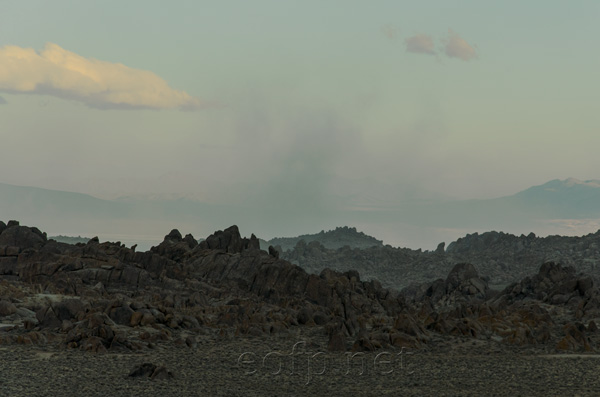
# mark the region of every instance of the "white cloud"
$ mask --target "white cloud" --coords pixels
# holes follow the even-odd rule
[[[451,28],[448,31],[448,38],[443,40],[445,45],[444,49],[445,53],[448,57],[454,57],[462,59],[463,61],[467,61],[476,57],[477,55],[475,48],[470,45],[455,32]]]
[[[435,54],[434,45],[434,41],[430,35],[423,34],[419,34],[405,39],[406,49],[407,52],[418,53],[431,54],[431,55]]]
[[[16,46],[0,47],[0,92],[16,94],[43,94],[82,102],[90,107],[101,108],[134,108],[195,110],[203,107],[203,101],[184,92],[170,88],[166,82],[155,74],[149,71],[131,68],[119,63],[113,63],[84,57],[64,49],[54,43],[47,43],[42,51],[38,52],[31,48],[23,48]]]
[[[0,96],[0,105],[6,104],[7,103],[6,99]]]

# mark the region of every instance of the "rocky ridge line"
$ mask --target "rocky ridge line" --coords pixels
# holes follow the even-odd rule
[[[598,345],[597,321],[600,315],[600,292],[592,278],[578,273],[573,268],[551,263],[543,264],[538,273],[499,291],[493,291],[471,263],[456,264],[445,278],[401,292],[384,288],[377,280],[363,281],[357,271],[339,272],[327,269],[316,275],[258,248],[257,237],[242,238],[236,226],[214,233],[199,244],[191,235],[183,236],[176,230],[171,231],[161,244],[147,252],[138,252],[119,243],[102,243],[92,238],[87,244],[67,245],[50,240],[37,229],[10,222],[0,224],[0,343],[38,344],[96,352],[136,350],[176,344],[198,348],[198,335],[209,334],[222,337],[293,337],[300,328],[314,329],[328,339],[327,348],[332,351],[366,351],[384,348],[429,348],[458,339],[470,339],[497,343],[501,346],[527,346],[546,351],[594,351]]]

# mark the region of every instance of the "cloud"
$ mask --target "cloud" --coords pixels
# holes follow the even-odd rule
[[[61,98],[79,101],[91,107],[105,109],[111,108],[128,109],[169,109],[194,110],[204,107],[204,103],[198,98],[181,91],[170,88],[166,81],[150,71],[131,68],[119,63],[113,63],[84,57],[64,49],[54,43],[47,43],[42,51],[38,52],[31,48],[23,48],[16,46],[0,47],[0,92],[15,94],[29,94],[50,95]]]
[[[398,34],[398,29],[390,25],[386,25],[382,27],[382,31],[385,36],[389,39],[391,40],[395,40]]]
[[[354,160],[347,158],[350,153],[357,153],[358,137],[357,131],[343,122],[334,112],[327,109],[312,110],[304,109],[288,115],[282,123],[286,132],[285,136],[271,138],[269,147],[261,149],[263,153],[261,162],[263,181],[256,198],[258,203],[268,203],[270,210],[285,213],[295,213],[306,211],[323,216],[335,206],[331,196],[332,183],[335,179],[336,169],[345,168],[344,163]],[[242,195],[247,201],[252,195],[252,191]],[[261,152],[252,150],[253,156]],[[251,188],[256,189],[256,184]]]
[[[431,54],[431,55],[435,54],[434,45],[434,41],[430,35],[423,34],[419,34],[405,39],[406,49],[407,52],[418,53]]]
[[[452,29],[448,29],[448,38],[441,41],[445,44],[444,49],[445,54],[449,57],[454,57],[462,59],[463,61],[467,61],[476,57],[477,55],[476,50],[456,33]]]
[[[0,105],[2,105],[7,104],[7,103],[6,99],[0,96]]]

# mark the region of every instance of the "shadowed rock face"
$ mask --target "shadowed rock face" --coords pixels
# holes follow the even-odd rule
[[[247,249],[260,249],[259,241],[253,234],[250,239],[241,237],[237,226],[234,225],[222,231],[215,232],[199,244],[202,249],[209,249],[224,250],[229,253],[239,253]]]
[[[489,284],[502,288],[536,272],[542,263],[553,262],[573,267],[579,272],[595,274],[600,266],[600,231],[581,237],[570,237],[552,236],[540,238],[533,234],[517,236],[500,232],[472,233],[453,242],[444,250],[445,244],[440,243],[435,251],[425,251],[385,246],[361,247],[341,247],[334,249],[325,246],[318,241],[307,242],[299,240],[296,245],[281,252],[279,256],[302,267],[309,272],[318,273],[325,268],[331,268],[339,271],[358,270],[364,279],[379,279],[385,287],[401,289],[413,284],[421,284],[436,279],[444,279],[457,263],[471,263],[478,269],[480,277],[488,279]]]
[[[209,332],[242,336],[294,335],[297,327],[315,327],[328,337],[331,350],[374,350],[386,347],[419,347],[441,338],[468,337],[518,345],[549,346],[553,349],[582,350],[595,349],[597,328],[593,320],[599,315],[600,295],[591,278],[576,274],[574,269],[551,263],[543,264],[538,274],[499,292],[491,290],[472,264],[456,264],[445,278],[402,292],[385,289],[377,280],[363,281],[356,271],[341,272],[325,269],[319,275],[309,274],[299,267],[259,249],[256,237],[242,238],[236,225],[217,232],[198,244],[191,234],[184,237],[176,230],[171,231],[159,245],[146,252],[139,252],[116,243],[101,243],[95,238],[86,244],[68,245],[49,240],[39,230],[12,223],[0,231],[0,292],[11,300],[0,300],[0,319],[14,328],[0,334],[0,343],[45,343],[56,339],[66,347],[94,351],[139,349],[163,341],[195,346],[194,334]]]
[[[590,300],[596,294],[597,290],[594,286],[594,280],[589,276],[576,273],[573,267],[564,267],[553,262],[547,262],[541,266],[538,273],[532,277],[527,277],[521,281],[508,286],[496,300],[497,301],[513,302],[518,300],[533,299],[552,304],[568,304],[573,307]]]
[[[433,282],[407,288],[402,291],[406,297],[415,302],[423,302],[425,299],[439,306],[450,306],[458,303],[475,302],[481,302],[490,296],[490,292],[487,281],[481,278],[473,265],[466,263],[461,263],[454,266],[445,280],[439,279]]]
[[[383,242],[358,231],[355,227],[350,227],[344,226],[326,232],[322,230],[320,233],[303,235],[297,237],[281,238],[274,238],[267,242],[275,247],[279,246],[281,250],[286,251],[292,249],[301,241],[306,244],[312,242],[316,242],[330,249],[338,249],[346,246],[356,248],[367,248],[376,246],[380,247],[383,246]]]
[[[41,232],[39,229],[22,226],[21,227],[17,221],[10,221],[7,227],[3,222],[0,225],[0,246],[9,247],[17,247],[22,250],[30,248],[38,248],[44,245],[47,240],[46,234]]]

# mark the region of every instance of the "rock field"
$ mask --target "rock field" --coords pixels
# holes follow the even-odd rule
[[[98,395],[306,395],[310,394],[411,395],[598,395],[600,290],[594,276],[565,263],[539,262],[534,271],[498,291],[490,287],[489,276],[469,261],[455,262],[442,278],[414,282],[401,291],[384,288],[378,280],[364,281],[356,270],[342,272],[325,269],[314,275],[282,258],[278,250],[261,251],[257,237],[242,238],[236,226],[215,233],[199,243],[193,236],[171,231],[159,245],[146,252],[136,252],[135,247],[92,239],[87,243],[71,245],[50,240],[40,230],[11,221],[0,225],[0,394],[13,396]]]

